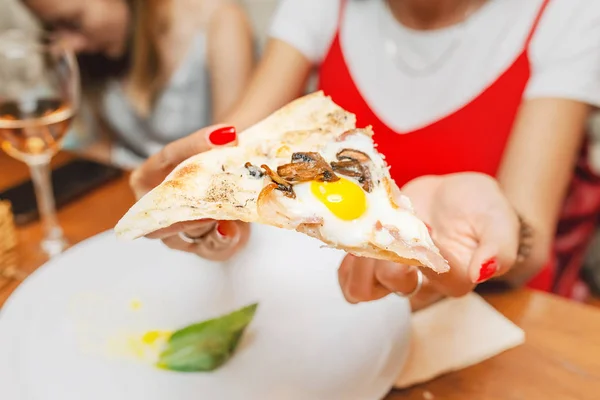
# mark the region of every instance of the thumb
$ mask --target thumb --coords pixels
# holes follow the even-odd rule
[[[485,225],[481,232],[478,245],[474,252],[469,265],[469,274],[472,282],[477,284],[502,275],[509,271],[516,261],[519,242],[519,232],[518,221],[515,215],[513,219],[504,217],[502,218],[496,218]]]

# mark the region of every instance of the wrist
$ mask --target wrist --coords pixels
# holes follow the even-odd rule
[[[527,262],[531,256],[534,238],[534,231],[532,227],[525,219],[520,213],[516,212],[517,217],[519,221],[519,243],[517,253],[517,257],[515,265],[522,264]]]
[[[542,234],[543,232],[521,214],[515,211],[519,222],[519,239],[516,260],[510,271],[503,276],[499,278],[513,287],[520,287],[526,284],[537,275],[544,266],[548,263],[549,257],[549,251],[552,241],[552,237]]]

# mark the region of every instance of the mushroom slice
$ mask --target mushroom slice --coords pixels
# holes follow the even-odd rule
[[[341,161],[344,160],[353,160],[357,161],[361,163],[365,163],[371,161],[370,157],[365,153],[361,151],[353,149],[343,149],[336,154],[336,158]]]
[[[358,178],[362,177],[364,173],[364,168],[358,161],[352,160],[346,160],[342,161],[336,162],[331,162],[331,165],[334,171],[335,172],[342,175],[351,177]]]
[[[258,167],[254,165],[249,162],[245,163],[245,167],[248,171],[250,176],[254,178],[259,179],[263,177],[264,175],[263,171]]]
[[[305,153],[293,153],[291,163],[277,167],[277,174],[288,182],[292,183],[296,183],[312,181],[333,182],[340,179],[335,174],[332,167],[326,162],[320,154],[313,152]]]
[[[368,166],[363,164],[356,160],[345,160],[337,162],[332,162],[331,165],[334,171],[335,172],[341,175],[357,178],[358,182],[362,185],[362,187],[366,192],[370,193],[373,189],[373,184],[370,171]]]
[[[285,196],[291,198],[296,198],[295,194],[293,190],[292,184],[284,179],[275,172],[270,169],[271,168],[264,164],[260,167],[265,170],[265,172],[277,186],[278,190],[282,191]]]

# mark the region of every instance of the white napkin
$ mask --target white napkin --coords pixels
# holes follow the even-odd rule
[[[400,389],[428,381],[446,373],[474,365],[523,343],[525,339],[524,331],[512,323],[474,292],[464,297],[456,299],[446,299],[413,315],[413,329],[410,353],[405,368],[393,387]]]

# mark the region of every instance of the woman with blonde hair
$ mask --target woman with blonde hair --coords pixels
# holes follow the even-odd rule
[[[253,48],[251,28],[243,11],[236,3],[225,0],[88,0],[84,2],[73,0],[23,0],[29,9],[40,19],[44,27],[54,33],[77,53],[82,73],[84,90],[103,129],[88,148],[89,152],[124,166],[134,166],[160,149],[166,144],[220,119],[230,111],[245,87],[251,72],[253,60]]]

